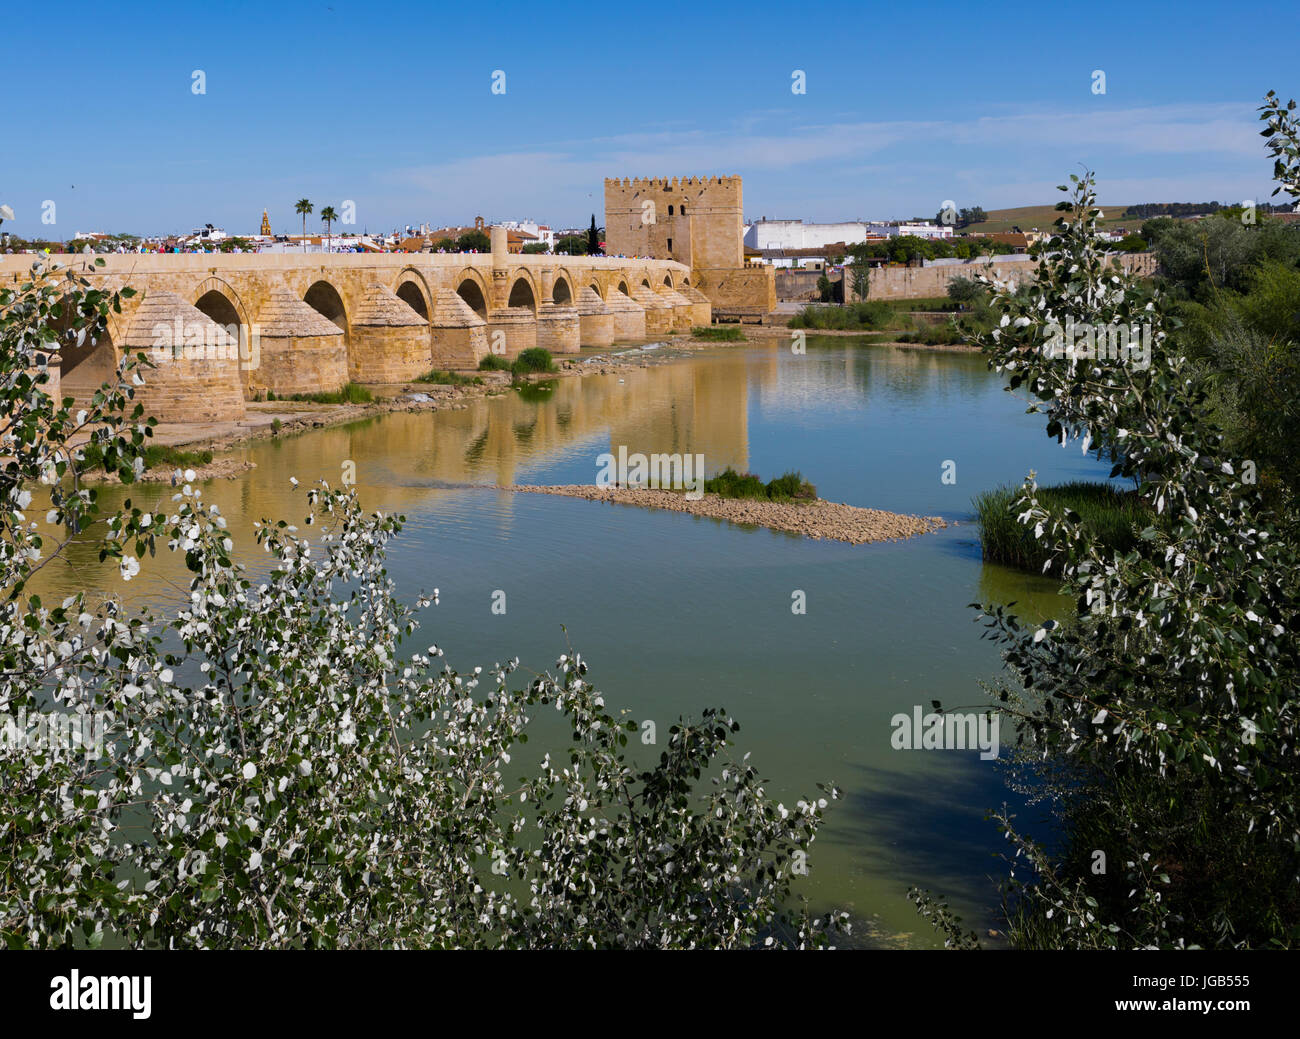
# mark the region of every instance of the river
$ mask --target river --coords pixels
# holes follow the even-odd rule
[[[937,699],[947,706],[983,704],[979,681],[997,678],[1001,664],[967,603],[1016,600],[1032,616],[1061,615],[1053,583],[981,562],[971,496],[1036,470],[1042,482],[1106,476],[1096,461],[1056,445],[978,356],[869,346],[847,337],[812,337],[803,356],[779,342],[705,351],[665,365],[556,381],[545,388],[474,401],[462,410],[389,414],[344,426],[254,443],[238,452],[257,466],[239,479],[209,481],[203,492],[229,516],[235,541],[251,547],[254,519],[302,517],[304,509],[289,480],[338,479],[352,461],[364,505],[405,514],[409,523],[391,550],[390,571],[407,598],[437,586],[442,603],[427,615],[425,634],[462,670],[518,656],[525,668],[545,669],[571,644],[592,663],[591,678],[614,706],[666,729],[681,715],[723,705],[739,720],[738,749],[751,752],[776,797],[816,794],[813,783],[833,781],[845,791],[815,844],[801,888],[816,909],[847,908],[869,944],[930,946],[936,939],[904,896],[911,883],[943,893],[980,934],[995,925],[1003,841],[984,813],[1010,797],[1001,765],[970,752],[891,749],[891,716]],[[592,483],[599,453],[702,452],[710,474],[730,465],[768,478],[798,468],[827,500],[946,518],[953,526],[906,542],[850,546],[695,517],[500,490],[509,483]],[[85,552],[73,552],[74,566],[48,577],[56,593],[89,586],[156,602],[176,601],[183,573],[150,560],[129,587]],[[166,485],[101,490],[108,498],[129,494],[140,504],[170,496]],[[791,611],[796,590],[806,597],[806,614]]]

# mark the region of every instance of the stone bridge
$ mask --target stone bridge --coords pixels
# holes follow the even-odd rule
[[[136,398],[161,422],[217,421],[243,417],[245,399],[339,390],[347,382],[401,384],[435,369],[473,369],[491,352],[510,358],[535,345],[559,355],[620,342],[636,342],[711,322],[711,303],[691,282],[691,269],[673,260],[507,254],[503,229],[493,228],[491,254],[113,254],[100,269],[86,265],[87,256],[59,257],[85,267],[91,282],[112,290],[129,285],[138,291],[109,322],[108,335],[79,349],[65,348],[58,359],[63,394],[84,399],[110,377],[122,355],[143,352],[153,363]],[[25,278],[34,256],[0,256],[0,280],[13,286]]]

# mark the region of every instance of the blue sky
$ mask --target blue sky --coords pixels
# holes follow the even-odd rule
[[[0,91],[6,102],[0,201],[16,210],[5,230],[67,238],[76,230],[170,232],[210,222],[234,231],[255,231],[265,206],[277,231],[299,228],[293,202],[356,203],[357,227],[533,218],[559,227],[602,218],[604,176],[738,174],[744,178],[746,215],[825,220],[933,215],[945,199],[986,208],[1055,202],[1053,187],[1083,163],[1099,171],[1104,203],[1265,199],[1273,187],[1253,108],[1268,89],[1300,97],[1300,68],[1293,45],[1295,5],[974,3],[516,4],[264,3],[9,5]],[[56,226],[43,228],[39,214],[46,199],[56,202]],[[806,73],[806,94],[791,93],[793,70]],[[491,93],[493,71],[505,72],[505,94]],[[1106,73],[1106,94],[1093,93],[1093,70]],[[206,94],[192,93],[194,70],[206,76]]]

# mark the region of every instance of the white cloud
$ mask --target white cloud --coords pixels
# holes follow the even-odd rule
[[[1098,169],[1106,197],[1135,200],[1219,198],[1230,187],[1265,180],[1268,171],[1255,126],[1254,103],[1184,104],[1117,109],[1098,104],[1071,110],[1039,110],[995,113],[969,120],[844,121],[824,124],[789,124],[790,110],[750,113],[728,128],[654,131],[552,143],[544,149],[515,151],[392,170],[379,179],[392,186],[396,205],[491,206],[490,218],[529,214],[560,221],[602,209],[604,176],[745,175],[748,199],[791,211],[805,194],[817,199],[822,218],[827,206],[854,199],[848,208],[856,214],[866,203],[889,212],[938,207],[930,197],[963,185],[987,207],[1055,199],[1052,187],[1081,160]],[[990,180],[1004,175],[1010,166],[1023,170],[1026,180],[1002,190]],[[1174,164],[1181,157],[1195,162],[1196,174]],[[894,175],[862,174],[892,168]]]

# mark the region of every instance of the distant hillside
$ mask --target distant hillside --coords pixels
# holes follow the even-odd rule
[[[988,219],[961,229],[961,232],[1007,232],[1018,226],[1023,232],[1035,227],[1042,231],[1049,230],[1060,214],[1055,210],[1054,205],[1039,205],[1002,209],[988,210]],[[1110,229],[1122,226],[1132,230],[1140,229],[1143,220],[1133,218],[1125,219],[1122,215],[1127,208],[1127,204],[1100,204],[1104,217],[1098,221],[1099,227]]]

